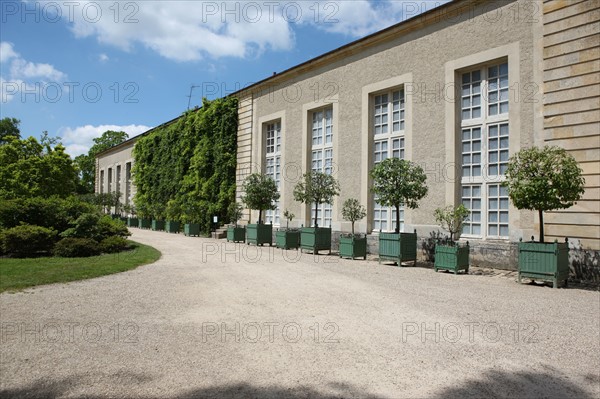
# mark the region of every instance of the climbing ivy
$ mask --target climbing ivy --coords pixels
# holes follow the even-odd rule
[[[158,128],[148,135],[141,138],[134,147],[134,158],[133,177],[137,190],[134,202],[140,216],[162,219],[168,216],[170,220],[177,220],[186,223],[199,223],[206,234],[210,229],[213,215],[219,216],[219,220],[226,220],[229,204],[235,201],[236,142],[237,132],[237,98],[225,98],[211,101],[204,99],[201,109],[188,111],[172,123]]]

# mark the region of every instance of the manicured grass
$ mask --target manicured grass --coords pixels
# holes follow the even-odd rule
[[[130,270],[142,265],[154,262],[160,258],[161,254],[157,249],[135,242],[131,241],[134,248],[120,253],[103,255],[85,258],[62,258],[58,257],[11,259],[4,258],[0,260],[0,292],[20,290],[29,287],[46,284],[59,283],[88,279]]]

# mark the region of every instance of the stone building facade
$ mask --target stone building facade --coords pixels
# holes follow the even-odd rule
[[[370,192],[369,170],[377,163],[391,156],[418,162],[428,174],[429,193],[416,210],[401,210],[401,228],[407,232],[416,229],[425,246],[430,233],[438,230],[433,215],[435,208],[463,203],[473,211],[461,239],[471,242],[474,264],[498,266],[516,266],[514,242],[538,234],[537,217],[533,212],[514,209],[501,185],[508,156],[527,146],[550,144],[561,146],[574,155],[585,172],[586,188],[584,199],[571,209],[547,214],[546,225],[548,238],[564,239],[565,235],[586,249],[600,250],[600,106],[599,3],[590,1],[532,0],[500,1],[456,0],[282,72],[233,94],[239,99],[237,198],[243,197],[242,182],[249,173],[259,171],[275,178],[281,195],[277,210],[267,213],[267,222],[285,226],[282,214],[286,208],[297,216],[290,226],[310,225],[317,210],[320,225],[331,226],[334,232],[349,232],[350,224],[341,218],[341,203],[348,198],[356,198],[367,207],[368,216],[357,224],[357,231],[368,234],[375,253],[377,232],[394,229],[395,212],[379,205]],[[341,184],[341,193],[332,206],[322,205],[318,210],[293,201],[293,187],[307,170],[320,170],[334,175]],[[123,176],[135,139],[98,155],[97,191],[115,186],[108,181],[119,165]],[[255,221],[258,214],[245,212],[244,221]]]

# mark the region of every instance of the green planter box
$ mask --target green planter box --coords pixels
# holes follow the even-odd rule
[[[331,254],[331,228],[316,227],[305,227],[300,229],[300,244],[301,250],[309,250],[316,254],[321,250],[328,250]]]
[[[179,233],[180,227],[180,222],[176,221],[167,221],[165,224],[165,231],[169,232],[170,233]]]
[[[244,242],[245,240],[246,231],[244,227],[228,227],[227,232],[227,241],[230,242]]]
[[[300,230],[281,230],[276,232],[276,244],[277,248],[288,249],[298,249],[300,245]]]
[[[129,217],[127,220],[127,226],[130,227],[139,227],[139,223],[138,218],[134,217]]]
[[[139,225],[138,223],[139,228],[146,229],[150,229],[151,227],[152,222],[151,219],[141,218],[139,219],[138,220]]]
[[[247,244],[251,244],[260,245],[268,244],[272,247],[272,224],[248,224],[246,228],[246,240]]]
[[[519,268],[518,271],[518,280],[520,283],[522,277],[538,280],[549,281],[553,283],[553,287],[557,288],[562,282],[566,287],[569,274],[569,269],[568,252],[569,254],[568,242],[560,243],[556,241],[552,243],[524,242],[519,242],[518,249]]]
[[[200,225],[196,223],[188,223],[184,224],[184,234],[187,236],[199,236],[200,234]]]
[[[414,233],[385,233],[381,232],[379,235],[379,264],[383,260],[391,260],[397,262],[400,267],[402,262],[413,261],[416,267],[417,253],[417,235],[415,229]]]
[[[153,231],[164,231],[165,227],[165,221],[163,220],[152,220],[152,227],[151,227]]]
[[[467,245],[460,246],[457,244],[453,246],[437,244],[435,248],[435,258],[434,271],[438,271],[439,269],[453,271],[455,275],[460,271],[464,271],[468,274],[469,266],[469,257],[470,249],[467,241]]]
[[[339,257],[348,257],[353,259],[359,257],[363,257],[366,261],[367,249],[367,237],[346,236],[340,235],[339,252]]]
[[[120,216],[119,219],[120,220],[126,224],[128,219],[127,217]]]

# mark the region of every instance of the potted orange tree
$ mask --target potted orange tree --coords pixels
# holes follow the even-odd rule
[[[232,224],[227,229],[227,241],[238,242],[244,242],[245,238],[245,228],[238,226],[238,222],[242,217],[243,213],[243,209],[241,204],[237,202],[232,202],[228,208],[228,212]]]
[[[136,216],[136,212],[135,208],[132,204],[128,204],[124,206],[124,211],[128,214],[127,221],[127,226],[130,227],[138,227],[139,224],[138,219]]]
[[[469,264],[469,244],[467,240],[466,245],[459,245],[458,241],[463,228],[463,224],[469,216],[470,212],[462,203],[456,207],[448,206],[444,208],[437,208],[434,213],[435,219],[441,227],[450,233],[450,238],[436,243],[435,250],[435,256],[434,271],[438,271],[439,269],[453,271],[455,275],[461,270],[468,274]]]
[[[256,224],[248,224],[246,230],[246,240],[247,244],[263,245],[266,244],[272,245],[272,224],[264,224],[262,218],[263,210],[275,210],[275,203],[280,197],[275,181],[269,176],[257,173],[253,173],[246,178],[243,187],[245,194],[241,199],[249,209],[259,210],[259,216]]]
[[[509,159],[504,185],[507,187],[509,197],[517,209],[525,209],[537,211],[539,220],[539,241],[534,241],[534,237],[527,242],[520,241],[518,247],[518,282],[523,277],[535,280],[552,281],[554,289],[561,283],[567,284],[569,269],[568,253],[569,249],[567,239],[563,242],[545,243],[544,238],[544,228],[543,215],[545,211],[568,208],[581,198],[584,192],[585,181],[582,175],[582,171],[574,157],[561,148],[553,146],[546,146],[542,148],[533,147],[521,150]]]
[[[153,221],[149,218],[150,214],[148,207],[148,206],[144,201],[137,206],[139,219],[138,217],[138,224],[139,228],[146,229],[150,229],[151,227],[151,221]]]
[[[165,207],[161,205],[158,205],[153,207],[151,227],[153,231],[163,231],[165,228],[165,219],[164,221],[165,214]]]
[[[418,201],[427,195],[426,176],[422,168],[414,162],[396,158],[388,158],[376,165],[370,173],[374,183],[371,190],[377,197],[377,201],[384,206],[393,206],[396,210],[396,225],[394,233],[379,232],[379,263],[383,260],[393,260],[400,266],[402,262],[411,261],[416,265],[417,255],[417,237],[416,230],[412,233],[400,233],[400,207],[404,205],[415,210],[418,206]]]
[[[200,212],[198,206],[189,199],[188,198],[182,207],[183,212],[182,217],[184,225],[184,235],[189,236],[200,236],[200,226],[199,222],[201,218]]]
[[[357,257],[362,257],[366,260],[367,248],[367,240],[366,235],[355,234],[355,222],[363,219],[366,215],[366,209],[357,199],[349,198],[344,203],[342,207],[342,215],[344,219],[351,222],[351,234],[340,234],[339,253],[339,257],[349,257],[353,259]]]
[[[295,215],[286,209],[283,214],[283,215],[286,220],[286,225],[285,229],[279,229],[276,232],[276,247],[284,249],[297,249],[300,244],[300,231],[297,229],[289,229],[289,223],[294,219]]]
[[[165,231],[172,233],[179,233],[180,229],[181,206],[177,200],[173,199],[167,202],[166,215],[167,219],[165,223]]]
[[[296,184],[293,194],[295,200],[310,206],[315,205],[314,226],[301,228],[300,233],[300,243],[301,249],[311,250],[316,254],[321,250],[327,250],[331,253],[331,227],[318,227],[318,209],[322,203],[332,204],[335,196],[339,195],[340,186],[333,176],[319,171],[311,171],[304,174],[301,180]]]

